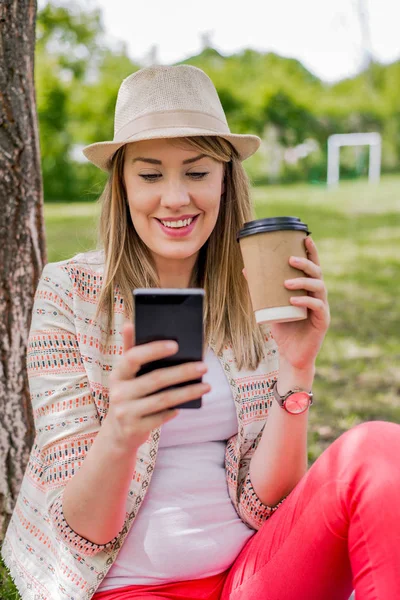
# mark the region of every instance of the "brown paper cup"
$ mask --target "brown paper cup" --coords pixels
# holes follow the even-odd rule
[[[240,247],[246,272],[250,295],[257,323],[294,321],[307,318],[307,308],[293,306],[290,302],[290,297],[308,295],[305,290],[288,290],[284,285],[284,280],[304,276],[304,272],[289,266],[289,256],[301,256],[307,258],[304,242],[307,235],[307,227],[304,223],[303,226],[303,230],[287,229],[253,233],[239,238]],[[296,219],[300,225],[299,219],[291,217],[286,219]],[[268,220],[264,219],[258,221],[260,223]],[[253,221],[253,225],[257,226],[257,221]],[[279,228],[279,218],[270,221],[278,221]],[[258,230],[262,229],[262,225]]]

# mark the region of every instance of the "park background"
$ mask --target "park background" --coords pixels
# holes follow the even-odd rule
[[[332,322],[318,360],[314,390],[315,404],[310,411],[309,460],[311,464],[330,443],[346,430],[365,420],[383,419],[400,423],[400,328],[398,310],[400,271],[400,107],[398,99],[400,87],[400,59],[384,64],[376,60],[367,43],[358,73],[335,82],[327,82],[309,70],[298,60],[274,53],[247,48],[228,54],[212,46],[210,36],[203,35],[201,51],[171,64],[191,64],[204,70],[215,83],[232,132],[258,134],[262,139],[261,149],[244,164],[251,181],[257,216],[296,215],[308,223],[317,244],[328,289]],[[137,69],[157,63],[157,45],[140,62],[132,59],[124,42],[108,45],[101,10],[82,3],[42,3],[37,18],[35,78],[44,196],[44,208],[48,262],[60,261],[96,246],[96,232],[99,206],[96,202],[107,176],[85,160],[80,151],[85,144],[113,138],[113,117],[117,92],[122,80]],[[378,131],[382,136],[382,177],[379,184],[368,185],[368,148],[346,148],[341,151],[341,183],[334,190],[326,187],[327,157],[327,140],[330,134]],[[0,598],[13,600],[19,597],[0,565]]]
[[[400,59],[385,65],[375,60],[368,39],[367,5],[360,0],[357,6],[362,39],[359,73],[329,84],[312,73],[298,60],[247,48],[227,56],[210,46],[210,34],[201,36],[202,51],[175,64],[190,64],[202,68],[214,81],[232,132],[258,134],[262,139],[261,149],[243,163],[252,183],[252,191],[258,217],[295,214],[308,223],[318,247],[328,289],[333,321],[320,355],[316,380],[316,401],[311,413],[309,456],[311,461],[342,432],[364,420],[381,418],[400,422],[398,361],[400,353],[400,328],[396,307],[400,269],[399,255],[400,235],[400,108],[398,97],[400,86]],[[140,63],[132,61],[125,41],[108,42],[100,8],[85,9],[82,4],[58,4],[46,3],[38,12],[35,74],[45,203],[44,207],[49,261],[63,260],[95,246],[99,206],[96,202],[107,176],[84,158],[81,149],[85,144],[113,138],[113,117],[117,92],[122,80],[137,69],[157,63],[158,47],[153,44]],[[342,148],[340,156],[340,185],[335,189],[327,189],[327,139],[332,133],[379,132],[382,137],[382,176],[380,184],[368,185],[368,147]]]
[[[211,45],[213,35],[204,33],[201,38],[201,52],[173,64],[190,64],[201,68],[210,76],[217,89],[232,132],[258,134],[263,140],[260,150],[244,163],[254,185],[303,181],[316,185],[326,182],[327,138],[336,133],[378,131],[383,137],[382,168],[384,173],[398,172],[400,155],[400,59],[386,65],[375,61],[368,41],[360,41],[360,72],[351,77],[331,83],[321,79],[295,59],[245,47],[231,54],[223,54]],[[125,41],[108,40],[100,8],[87,9],[83,3],[56,4],[46,3],[38,13],[35,76],[45,201],[85,201],[97,198],[106,177],[84,159],[81,150],[84,145],[97,141],[113,138],[113,118],[116,96],[122,79],[142,67],[157,63],[158,47],[156,42],[139,63],[131,58]],[[344,148],[341,153],[341,178],[365,177],[368,167],[368,148]],[[368,40],[368,26],[361,10],[365,0],[357,0],[360,4],[360,28]],[[183,25],[197,16],[172,16]],[[338,34],[338,54],[343,42]],[[260,19],[266,18],[264,11],[260,10]],[[312,19],[312,14],[305,14],[305,18]],[[177,23],[172,35],[177,35]]]

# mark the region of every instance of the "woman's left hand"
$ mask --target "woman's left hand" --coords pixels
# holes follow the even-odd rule
[[[307,319],[292,322],[274,323],[270,325],[271,333],[278,346],[280,362],[284,362],[295,369],[304,370],[314,367],[316,358],[321,347],[330,322],[330,312],[327,297],[327,291],[323,279],[317,249],[312,239],[308,235],[305,239],[305,245],[308,258],[298,257],[291,257],[289,261],[290,265],[304,272],[305,276],[285,281],[285,287],[289,290],[295,290],[300,289],[308,292],[308,296],[293,296],[290,301],[292,305],[304,307],[308,309]],[[242,272],[245,276],[245,268]]]

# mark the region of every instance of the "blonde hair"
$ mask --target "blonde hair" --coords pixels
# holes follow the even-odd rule
[[[178,138],[194,149],[224,163],[225,175],[225,191],[221,199],[220,209],[216,224],[210,236],[201,249],[190,279],[189,287],[202,287],[205,291],[204,318],[204,344],[213,341],[217,353],[221,352],[224,345],[231,344],[238,368],[256,369],[263,357],[264,337],[254,316],[247,284],[242,272],[244,266],[236,234],[245,222],[255,218],[250,198],[248,177],[233,146],[222,138],[211,136]],[[126,144],[114,154],[108,181],[98,201],[101,207],[98,231],[98,249],[103,249],[105,254],[105,265],[103,283],[97,306],[96,319],[103,310],[107,317],[107,333],[105,345],[107,346],[114,324],[115,286],[119,288],[124,304],[126,318],[132,321],[134,311],[132,290],[136,288],[149,288],[160,287],[157,271],[150,251],[135,230],[130,215],[123,175],[124,160]]]

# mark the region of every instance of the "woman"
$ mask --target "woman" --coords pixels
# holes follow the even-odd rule
[[[308,295],[292,298],[293,304],[309,308],[307,320],[259,327],[255,324],[236,235],[243,223],[254,218],[248,183],[241,162],[257,150],[260,140],[256,136],[231,134],[213,83],[200,69],[185,65],[143,69],[123,80],[116,104],[114,140],[90,145],[83,151],[90,161],[111,174],[101,199],[100,248],[45,267],[36,293],[28,349],[28,371],[37,435],[1,553],[23,597],[40,600],[199,599],[347,599],[355,587],[357,600],[400,597],[400,509],[397,500],[400,490],[400,427],[394,423],[370,422],[357,426],[337,439],[307,471],[307,408],[302,414],[291,414],[281,406],[282,398],[299,388],[311,392],[316,359],[329,325],[329,308],[317,250],[311,238],[306,241],[307,258],[291,257],[291,264],[304,272],[304,277],[286,283],[288,289],[305,289]],[[136,287],[194,287],[206,289],[204,360],[134,377],[142,364],[177,352],[162,341],[135,347],[132,320],[132,290]],[[189,381],[203,373],[203,383],[162,394],[157,391],[171,384]],[[202,394],[204,405],[199,411],[177,410],[173,407]],[[169,227],[184,227],[185,236],[171,237]]]

